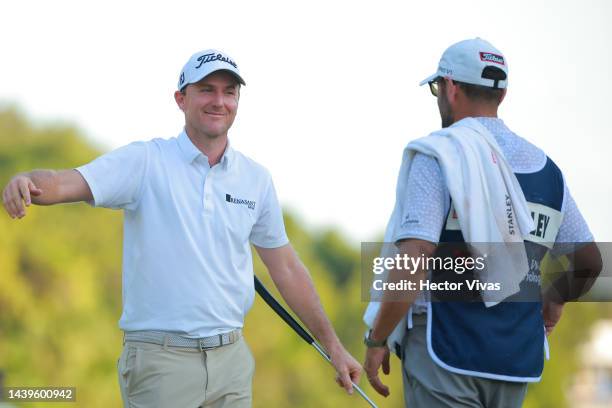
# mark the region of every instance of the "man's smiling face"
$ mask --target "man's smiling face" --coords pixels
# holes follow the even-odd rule
[[[240,86],[235,76],[226,71],[216,71],[196,83],[187,86],[175,95],[177,103],[185,115],[186,130],[210,139],[215,139],[221,136],[225,137],[236,116],[239,98]]]

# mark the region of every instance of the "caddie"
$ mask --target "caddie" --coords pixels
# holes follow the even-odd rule
[[[371,302],[364,318],[370,328],[365,340],[367,351],[364,369],[372,386],[382,395],[389,395],[389,390],[378,377],[379,367],[389,374],[389,346],[402,360],[405,402],[407,407],[521,407],[529,383],[540,381],[547,348],[546,338],[560,319],[564,302],[575,299],[591,286],[580,279],[563,279],[541,297],[540,266],[546,252],[558,255],[569,253],[574,269],[593,279],[601,271],[601,258],[590,231],[570,193],[562,171],[542,150],[512,131],[498,116],[498,108],[505,97],[508,83],[508,62],[502,52],[483,39],[475,38],[453,44],[443,53],[436,72],[420,83],[429,87],[437,102],[443,128],[406,146],[398,181],[395,207],[385,234],[385,242],[396,244],[397,252],[411,258],[439,256],[440,250],[452,244],[498,251],[496,256],[487,258],[487,274],[474,276],[495,290],[477,292],[475,298],[437,299],[430,293],[411,294],[400,302]],[[416,273],[416,280],[436,279],[437,271],[420,269]],[[393,269],[388,277],[391,282],[411,276]],[[462,276],[463,271],[455,270],[445,276]],[[391,333],[399,334],[398,342],[390,339]]]

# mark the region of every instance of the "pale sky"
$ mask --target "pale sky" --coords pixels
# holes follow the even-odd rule
[[[504,53],[509,65],[509,90],[499,114],[512,130],[544,149],[563,170],[575,199],[598,241],[612,241],[612,223],[608,214],[612,197],[611,125],[612,65],[612,7],[608,1],[441,1],[434,2],[382,1],[370,2],[348,1],[179,1],[171,2],[117,1],[94,2],[58,0],[3,2],[0,15],[0,104],[15,104],[31,118],[44,123],[59,121],[75,124],[101,148],[110,149],[138,140],[175,136],[182,130],[183,118],[172,97],[181,68],[192,53],[208,48],[223,49],[236,60],[248,85],[242,91],[238,117],[230,133],[232,145],[271,170],[281,204],[295,210],[313,231],[324,226],[337,226],[354,242],[374,240],[383,230],[393,205],[395,184],[403,147],[411,140],[426,135],[441,126],[436,104],[426,87],[418,87],[418,82],[434,72],[443,50],[456,41],[478,36],[491,42]]]

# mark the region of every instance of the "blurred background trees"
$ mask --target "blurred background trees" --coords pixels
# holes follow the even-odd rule
[[[119,407],[120,403],[116,366],[122,345],[122,334],[117,325],[121,310],[121,272],[122,214],[117,211],[90,208],[86,203],[30,208],[26,217],[20,221],[12,220],[3,212],[0,216],[0,369],[5,375],[5,386],[73,386],[77,388],[77,403],[28,403],[27,407]],[[335,384],[333,369],[289,329],[260,299],[256,299],[245,325],[246,338],[255,356],[254,407],[322,407],[367,406],[357,395],[348,396]],[[336,230],[313,231],[302,224],[297,215],[285,213],[288,236],[312,275],[324,306],[341,339],[360,361],[363,357],[362,337],[365,330],[361,317],[366,304],[361,301],[360,258],[359,248],[354,246]],[[0,187],[4,187],[11,176],[18,172],[36,168],[72,168],[91,160],[102,153],[74,127],[61,124],[33,125],[15,108],[0,108]],[[551,361],[547,362],[543,382],[529,387],[526,403],[528,407],[566,407],[566,392],[572,381],[572,375],[580,364],[577,347],[588,339],[588,329],[599,317],[612,315],[608,304],[569,304],[562,322],[551,338]],[[385,381],[390,385],[392,394],[388,399],[378,398],[364,377],[360,385],[382,406],[403,407],[401,373],[398,359],[392,358],[392,374]],[[259,259],[255,259],[255,272],[280,300]],[[386,214],[375,214],[382,219]]]

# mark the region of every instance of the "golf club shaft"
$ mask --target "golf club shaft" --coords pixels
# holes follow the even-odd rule
[[[256,291],[269,306],[305,341],[312,346],[331,364],[331,360],[329,356],[308,332],[294,319],[272,295],[256,276],[254,276],[254,282]],[[353,386],[357,391],[368,403],[372,408],[377,408],[376,404],[365,394],[361,388],[354,383],[352,383]]]

